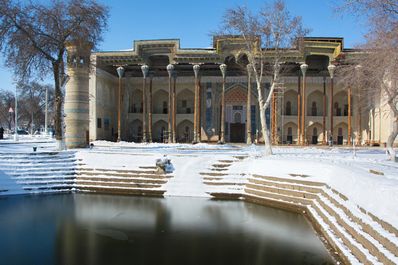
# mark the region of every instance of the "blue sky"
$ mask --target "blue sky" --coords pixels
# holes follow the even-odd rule
[[[97,0],[109,6],[110,10],[109,26],[104,35],[104,41],[98,45],[98,50],[116,50],[133,48],[133,40],[167,38],[180,38],[182,48],[201,48],[211,46],[212,40],[210,33],[217,29],[225,9],[239,5],[245,5],[254,11],[260,9],[266,1],[262,0],[203,0],[197,1],[171,0],[167,1],[157,0],[142,1],[132,0]],[[310,36],[335,37],[344,37],[345,47],[350,48],[361,42],[366,29],[363,24],[354,17],[344,16],[335,13],[333,9],[334,4],[340,0],[285,0],[288,8],[293,15],[301,15],[305,26],[312,29]],[[12,71],[4,67],[4,62],[0,57],[0,89],[11,89],[15,87],[12,81]],[[52,80],[47,78],[45,82],[52,84]]]

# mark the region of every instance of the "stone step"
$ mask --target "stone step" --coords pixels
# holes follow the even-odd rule
[[[34,171],[27,173],[17,173],[15,174],[11,172],[6,173],[9,175],[13,178],[16,179],[23,178],[27,178],[32,177],[30,178],[39,177],[43,177],[50,176],[54,177],[65,176],[75,176],[75,172],[72,170],[63,170],[65,171],[50,172],[46,173],[34,172]]]
[[[95,181],[81,180],[77,180],[76,183],[75,187],[79,188],[81,186],[100,186],[113,187],[132,188],[160,188],[162,184],[144,183],[139,183],[131,182],[129,183],[125,182],[105,181],[107,182],[101,181]]]
[[[37,186],[38,187],[32,186],[23,186],[23,189],[27,191],[37,191],[50,190],[54,191],[61,190],[66,190],[70,191],[72,189],[72,185],[65,185],[59,184],[61,185],[55,185]]]
[[[203,176],[226,176],[229,174],[225,173],[211,172],[200,172],[199,174]]]
[[[158,184],[163,184],[167,183],[167,179],[160,179],[150,178],[146,179],[144,178],[140,178],[128,177],[130,178],[125,177],[119,178],[121,177],[111,177],[107,176],[101,177],[103,176],[96,176],[80,175],[76,178],[76,182],[83,181],[110,181],[122,183],[132,183],[141,184],[145,183]]]
[[[28,169],[21,167],[21,168],[13,170],[9,169],[4,169],[2,170],[10,175],[20,175],[39,174],[49,174],[62,172],[66,172],[70,173],[71,172],[75,172],[75,169],[72,167],[58,167],[36,168]]]
[[[30,163],[17,163],[12,165],[7,163],[1,163],[0,161],[0,166],[3,170],[4,169],[8,168],[13,170],[21,168],[26,169],[45,168],[49,168],[49,164],[41,163],[34,163],[36,162]],[[61,166],[64,168],[68,166],[73,167],[77,166],[76,165],[74,161],[50,161],[51,167],[56,166]]]
[[[134,188],[123,188],[109,187],[101,186],[88,185],[84,186],[80,186],[78,189],[83,192],[87,192],[102,193],[106,194],[127,195],[134,195],[151,196],[162,197],[165,192],[165,190],[154,189]]]
[[[308,181],[292,179],[278,177],[266,176],[255,174],[253,174],[253,177],[257,178],[261,178],[265,180],[280,182],[303,185],[315,187],[323,187],[327,185],[325,184],[320,182]]]
[[[336,255],[341,259],[343,264],[361,264],[357,258],[353,254],[349,248],[344,244],[342,240],[338,239],[332,228],[330,228],[328,224],[323,221],[323,217],[318,214],[316,210],[312,207],[308,205],[306,212],[305,211],[306,216],[310,221],[318,232],[320,234],[325,238],[328,243],[327,245],[333,249],[330,252],[331,254]]]
[[[218,160],[218,162],[223,163],[227,163],[231,164],[237,160]]]
[[[279,200],[290,203],[294,203],[305,206],[306,205],[310,205],[312,202],[312,200],[304,198],[294,197],[271,192],[262,191],[257,189],[250,188],[246,186],[247,187],[243,190],[249,195],[255,195],[255,196],[263,198],[267,198]]]
[[[234,182],[220,181],[215,182],[213,181],[204,181],[203,183],[207,185],[220,186],[226,185],[231,186],[243,186],[246,184],[244,183],[238,183]]]
[[[346,230],[351,236],[374,256],[380,261],[384,264],[393,265],[398,263],[398,259],[391,253],[381,245],[381,244],[368,234],[362,230],[362,227],[353,222],[349,218],[342,210],[338,209],[334,209],[332,204],[327,198],[320,195],[317,201],[322,208],[331,216],[334,216],[338,224]]]
[[[295,197],[303,198],[312,200],[317,198],[317,195],[313,193],[309,193],[304,191],[300,191],[288,189],[279,188],[271,187],[265,185],[248,183],[246,186],[248,188],[262,191],[275,193],[288,196]]]
[[[322,207],[317,201],[315,201],[311,206],[315,211],[322,219],[322,221],[328,225],[335,235],[335,241],[338,237],[351,252],[361,263],[366,264],[382,264],[378,260],[353,237],[342,227],[337,223],[336,219],[332,216],[325,210]]]
[[[227,171],[230,169],[226,168],[209,168],[209,170],[214,171],[222,172],[223,171]]]
[[[19,155],[12,154],[4,155],[0,155],[0,159],[3,161],[11,162],[14,160],[24,161],[27,160],[48,160],[52,159],[56,160],[69,159],[76,159],[75,154],[71,154],[63,155],[64,154],[56,155],[49,155],[41,153],[35,153],[37,154],[32,153],[34,154],[23,155],[17,156]]]
[[[16,166],[25,165],[29,164],[38,165],[45,165],[57,163],[72,164],[76,163],[76,160],[74,159],[43,159],[39,160],[28,159],[24,160],[20,160],[6,161],[1,161],[0,164],[2,166],[11,166],[9,167]]]
[[[19,181],[21,180],[16,181],[16,183],[24,186],[26,185],[31,186],[38,185],[36,186],[44,185],[63,184],[68,184],[72,185],[76,182],[75,181],[73,178],[72,180],[68,179],[50,179],[46,180],[28,180]]]
[[[137,170],[119,169],[112,169],[94,168],[86,168],[84,167],[77,170],[82,171],[91,171],[99,173],[108,172],[112,172],[130,174],[161,174],[166,175],[155,170]]]
[[[146,173],[128,173],[110,172],[90,171],[78,170],[77,173],[78,176],[83,175],[97,176],[98,175],[105,176],[130,177],[152,178],[161,179],[173,177],[171,175],[167,174],[162,174],[156,173],[158,174]]]
[[[308,186],[300,184],[294,184],[283,182],[272,181],[263,179],[252,178],[248,178],[249,183],[259,184],[261,185],[285,189],[299,191],[303,191],[316,194],[322,192],[322,188],[318,187]]]
[[[231,166],[231,164],[213,164],[212,167],[215,168],[227,168]]]
[[[371,236],[391,252],[394,256],[398,257],[398,239],[395,234],[392,233],[388,230],[384,229],[380,223],[376,222],[368,215],[359,210],[354,213],[349,209],[343,205],[343,202],[338,199],[335,194],[325,191],[320,194],[323,196],[336,208],[341,210],[348,218],[362,228],[362,230]]]

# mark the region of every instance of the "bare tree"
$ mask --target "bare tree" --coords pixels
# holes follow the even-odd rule
[[[25,82],[27,83],[20,82],[17,84],[20,94],[18,97],[20,102],[18,111],[21,116],[21,121],[25,122],[26,127],[30,129],[32,135],[36,129],[41,127],[40,125],[44,124],[45,112],[45,97],[46,89],[48,92],[48,105],[51,115],[54,104],[54,89],[49,85],[44,85],[34,81],[32,82]]]
[[[393,147],[394,142],[398,134],[398,35],[398,0],[346,0],[341,9],[359,14],[365,14],[368,19],[369,27],[369,31],[366,36],[366,42],[359,47],[363,51],[347,61],[353,67],[360,64],[360,67],[356,67],[356,71],[361,78],[356,78],[356,84],[360,89],[359,93],[366,96],[361,99],[365,99],[367,104],[370,102],[380,101],[383,105],[387,104],[390,108],[393,121],[393,126],[387,141],[387,149],[391,160],[396,161],[396,153]],[[352,71],[344,71],[342,76],[345,80],[349,80],[353,78]]]
[[[12,126],[12,123],[14,119],[13,115],[9,113],[10,108],[14,109],[15,99],[14,93],[8,90],[0,90],[0,126],[5,126],[5,124],[7,128],[11,130]]]
[[[262,10],[257,13],[253,13],[246,6],[240,6],[231,9],[227,9],[223,17],[223,22],[221,32],[224,34],[238,35],[242,37],[244,41],[244,47],[242,52],[247,54],[248,60],[256,82],[260,115],[261,131],[264,139],[266,155],[271,155],[272,151],[269,130],[266,120],[266,110],[269,108],[273,93],[279,82],[283,68],[284,58],[287,50],[297,43],[298,39],[306,35],[310,31],[303,27],[301,17],[297,16],[291,16],[283,0],[276,0],[270,5],[266,5]],[[265,79],[268,79],[270,86],[269,93],[266,95],[264,91]]]
[[[6,65],[15,71],[16,75],[22,78],[26,78],[35,75],[39,77],[45,76],[49,73],[53,74],[55,93],[55,135],[59,148],[62,148],[62,112],[63,96],[62,89],[67,79],[65,73],[66,42],[73,41],[90,42],[95,46],[101,39],[101,35],[107,24],[108,12],[107,8],[93,0],[70,0],[66,1],[54,0],[47,4],[37,1],[24,4],[18,1],[8,0],[0,0],[0,46],[6,58]]]

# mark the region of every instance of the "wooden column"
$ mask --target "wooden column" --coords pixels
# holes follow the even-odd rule
[[[334,90],[334,73],[336,66],[335,66],[331,64],[328,66],[328,70],[331,78],[330,93],[330,137],[329,137],[333,144],[334,139],[333,134],[333,114],[334,116],[333,110],[333,106]]]
[[[200,78],[198,78],[198,113],[198,119],[197,134],[198,138],[197,141],[200,142],[201,142],[201,135],[202,117],[201,113],[202,109],[202,89],[201,85]]]
[[[153,74],[150,75],[149,90],[149,98],[148,122],[148,141],[151,142],[152,142],[152,113],[153,109],[152,104],[152,90]]]
[[[246,143],[248,144],[252,144],[251,131],[252,131],[251,124],[251,73],[252,69],[250,68],[252,67],[249,63],[247,66],[247,79],[248,77],[247,86],[248,90],[247,91],[247,97],[246,116],[246,124],[247,136]]]
[[[147,132],[146,128],[147,128],[146,122],[147,118],[146,111],[147,106],[146,87],[146,77],[144,77],[143,79],[143,83],[142,100],[143,105],[142,114],[142,122],[143,136],[142,140],[144,143],[147,142]]]
[[[173,80],[174,80],[173,84],[172,99],[173,104],[172,109],[172,137],[173,143],[176,143],[176,132],[177,134],[176,127],[176,114],[177,110],[176,90],[176,83],[177,75],[174,71]]]
[[[120,142],[121,140],[121,114],[122,96],[122,79],[124,72],[124,68],[120,66],[120,67],[117,68],[117,72],[119,77],[118,96],[118,108],[117,121],[118,129],[117,134],[118,132],[117,138],[117,142]]]
[[[348,102],[348,137],[347,144],[350,145],[351,145],[351,136],[352,132],[351,123],[351,88],[349,88],[348,91],[348,96],[347,94]]]
[[[298,80],[298,89],[297,94],[298,92],[297,101],[297,145],[300,145],[301,143],[301,77],[299,73]]]
[[[147,103],[146,90],[146,79],[148,75],[149,67],[149,66],[144,64],[144,65],[141,66],[141,68],[143,75],[143,80],[142,99],[142,107],[143,105],[142,114],[142,133],[143,137],[142,140],[143,142],[147,142],[147,138],[146,121],[147,117],[146,116]]]
[[[194,97],[194,137],[193,142],[196,143],[197,143],[199,139],[198,134],[198,126],[199,128],[198,119],[198,82],[200,66],[200,65],[194,65],[193,68],[195,79],[195,85],[194,92],[195,90]]]
[[[222,86],[221,105],[221,125],[220,123],[221,129],[221,134],[220,141],[218,141],[222,144],[225,143],[225,93],[226,75],[227,64],[223,64],[219,66],[222,74]]]
[[[323,135],[322,144],[325,145],[326,145],[327,142],[326,137],[326,110],[327,112],[326,103],[326,78],[324,75],[323,82],[323,124],[322,122]]]
[[[334,85],[333,78],[331,78],[330,93],[330,137],[329,137],[333,144],[334,139],[333,132],[333,118],[334,114],[333,107],[333,103]]]
[[[174,69],[174,67],[172,64],[168,64],[170,65],[167,65],[167,69],[169,76],[169,80],[168,99],[168,143],[171,143],[172,141],[172,77]]]
[[[301,118],[302,125],[301,123],[302,142],[301,140],[302,145],[303,145],[307,144],[306,133],[306,125],[305,123],[306,111],[306,70],[308,69],[308,65],[304,63],[300,66],[303,76],[302,96],[302,120]]]

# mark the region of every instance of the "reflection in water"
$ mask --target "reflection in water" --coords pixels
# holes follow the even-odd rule
[[[116,264],[241,264],[329,264],[334,263],[322,244],[304,218],[296,214],[237,201],[214,201],[196,198],[152,198],[82,194],[69,194],[67,195],[32,196],[18,196],[0,199],[0,264]]]

